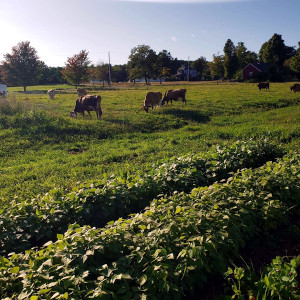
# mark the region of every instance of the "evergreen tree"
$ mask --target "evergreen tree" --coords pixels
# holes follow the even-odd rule
[[[235,73],[238,69],[238,61],[234,44],[230,39],[228,39],[224,47],[224,76],[229,79],[233,78],[233,77]]]

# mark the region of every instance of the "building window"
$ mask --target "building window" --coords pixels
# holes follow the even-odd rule
[[[249,78],[252,78],[253,76],[253,72],[249,72]]]

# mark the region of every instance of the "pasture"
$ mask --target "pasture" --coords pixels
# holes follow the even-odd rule
[[[0,196],[4,202],[16,196],[23,199],[47,192],[56,187],[71,189],[76,183],[102,177],[103,173],[109,174],[127,172],[134,173],[136,169],[148,169],[152,163],[191,152],[195,153],[206,150],[216,144],[222,144],[238,140],[266,138],[291,150],[299,149],[300,119],[300,94],[290,92],[288,83],[272,83],[269,91],[259,91],[255,84],[203,83],[186,85],[115,86],[110,90],[94,86],[87,87],[89,94],[101,94],[103,115],[100,121],[96,120],[95,112],[92,112],[93,117],[84,119],[79,115],[77,119],[71,119],[68,114],[74,107],[77,96],[74,88],[70,86],[39,86],[29,87],[26,93],[21,92],[21,88],[9,88],[8,101],[0,104],[1,145],[0,150],[1,161]],[[187,88],[187,105],[182,108],[181,103],[175,102],[173,106],[163,107],[147,114],[141,109],[145,95],[149,91],[159,91],[163,93],[171,88]],[[50,88],[56,89],[55,99],[50,101],[45,92]]]
[[[277,246],[283,241],[296,241],[288,248],[294,251],[299,243],[299,217],[300,170],[299,157],[300,135],[300,94],[290,92],[288,83],[271,83],[268,91],[260,91],[255,84],[216,82],[187,84],[115,85],[111,89],[91,85],[85,87],[89,94],[101,94],[103,115],[99,121],[96,116],[71,118],[69,112],[73,110],[77,96],[74,86],[30,86],[25,94],[18,88],[9,88],[9,98],[0,101],[0,169],[1,173],[0,182],[0,298],[51,299],[213,299],[226,292],[227,298],[260,296],[297,294],[297,269],[300,263],[300,256],[289,263],[278,258],[261,280],[254,281],[253,273],[245,275],[250,269],[227,269],[234,264],[241,265],[240,257],[248,263],[252,263],[253,251],[268,243]],[[147,91],[164,92],[169,89],[187,88],[187,106],[179,102],[147,112],[141,109]],[[226,269],[234,284],[223,290]],[[57,91],[54,99],[50,100],[46,93],[51,87]],[[274,256],[269,250],[265,250],[270,263]],[[276,270],[282,270],[282,284]],[[246,281],[240,281],[242,271]]]

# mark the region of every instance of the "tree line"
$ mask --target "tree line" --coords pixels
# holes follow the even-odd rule
[[[213,54],[213,61],[208,61],[202,56],[195,60],[190,62],[173,58],[170,52],[163,50],[157,53],[147,45],[139,45],[131,50],[127,64],[114,66],[101,62],[95,65],[90,62],[87,51],[83,50],[67,59],[64,67],[49,67],[39,59],[36,49],[31,46],[29,41],[21,42],[12,48],[12,52],[4,55],[4,59],[0,64],[0,80],[12,86],[23,86],[25,92],[27,86],[38,84],[60,84],[67,83],[77,86],[88,81],[106,83],[132,81],[142,78],[147,82],[151,78],[169,80],[181,79],[186,80],[213,80],[217,79],[242,80],[242,70],[250,63],[263,62],[268,64],[268,70],[263,74],[264,80],[277,81],[300,79],[300,41],[297,48],[285,45],[281,35],[275,33],[268,41],[262,44],[258,54],[248,50],[243,42],[238,42],[236,47],[230,38],[226,42],[223,49],[223,54]],[[187,64],[196,71],[193,77],[178,77],[176,73],[180,66]],[[255,77],[251,80],[262,80]]]

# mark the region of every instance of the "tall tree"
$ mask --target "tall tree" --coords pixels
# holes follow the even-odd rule
[[[214,53],[213,57],[213,61],[210,63],[209,64],[209,68],[212,76],[219,78],[223,77],[224,75],[224,56],[222,55],[215,55]]]
[[[233,42],[229,39],[228,39],[224,47],[224,75],[225,77],[230,79],[233,78],[233,77],[235,73],[238,69],[238,60],[236,54],[236,50]]]
[[[146,85],[148,83],[148,79],[152,78],[156,78],[158,75],[156,64],[157,64],[157,56],[155,51],[150,48],[150,46],[146,45],[139,45],[131,50],[131,53],[129,57],[128,67],[129,71],[129,77],[134,80],[141,77],[145,78]]]
[[[88,58],[88,52],[85,50],[83,50],[78,53],[80,54],[75,54],[74,56],[67,59],[67,63],[65,64],[65,68],[63,72],[63,75],[68,82],[73,85],[75,85],[75,88],[82,83],[87,81],[89,78],[89,66],[90,62]]]
[[[63,77],[62,72],[63,68],[61,67],[49,67],[42,62],[41,71],[41,76],[39,79],[38,85],[39,84],[59,84],[66,83],[66,81]]]
[[[208,69],[208,65],[207,61],[205,57],[202,56],[196,60],[192,62],[191,66],[196,70],[199,78],[202,79],[203,75],[207,73]]]
[[[290,69],[295,72],[300,74],[300,42],[298,42],[298,48],[295,56],[293,56],[290,60]]]
[[[162,50],[162,51],[158,53],[157,58],[156,69],[157,67],[157,73],[159,77],[160,78],[164,78],[170,75],[172,63],[174,59],[173,58],[171,54],[166,50]]]
[[[295,51],[293,47],[286,46],[283,39],[281,35],[275,33],[270,40],[262,45],[260,51],[259,56],[260,58],[263,62],[272,64],[279,68],[283,66],[285,60],[289,58],[295,54]]]
[[[24,41],[26,42],[21,42],[12,48],[12,53],[10,54],[8,53],[4,55],[4,61],[2,61],[2,67],[4,80],[11,85],[18,85],[23,86],[25,93],[27,86],[37,83],[39,76],[41,72],[41,61],[40,61],[35,48],[31,47],[29,41]]]
[[[235,49],[238,62],[239,69],[242,69],[250,63],[256,62],[258,58],[258,56],[255,52],[249,51],[247,49],[244,43],[239,41]]]
[[[104,63],[105,62],[99,62],[96,66],[94,71],[94,75],[96,80],[102,81],[104,87],[104,83],[106,80],[109,85],[109,65]]]
[[[112,81],[117,82],[123,82],[127,81],[128,76],[127,65],[123,64],[125,65],[116,65],[112,66]]]

